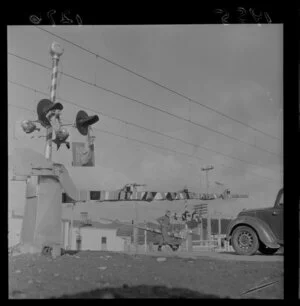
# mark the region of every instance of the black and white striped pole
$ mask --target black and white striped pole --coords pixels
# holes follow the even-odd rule
[[[63,54],[64,50],[58,43],[54,42],[51,45],[50,50],[50,54],[52,58],[52,71],[51,82],[50,95],[50,99],[53,104],[55,103],[56,95],[57,83],[58,69],[58,65],[60,57]],[[60,118],[57,110],[55,110],[50,112],[50,114],[48,113],[47,119],[50,119],[51,125],[46,128],[46,136],[45,155],[46,159],[51,160],[52,160],[52,142],[53,126],[55,122],[54,118],[56,118],[58,122],[56,123],[60,124]],[[52,116],[55,115],[57,116]]]
[[[50,54],[52,58],[52,73],[51,78],[50,99],[43,99],[38,102],[37,108],[38,120],[33,121],[27,120],[22,121],[21,126],[24,132],[28,134],[40,129],[37,128],[35,123],[39,123],[43,127],[46,129],[46,136],[39,136],[36,138],[45,137],[46,139],[45,150],[44,154],[46,159],[50,161],[52,160],[52,142],[56,143],[58,150],[61,144],[66,144],[67,148],[70,148],[69,142],[66,141],[69,135],[68,130],[62,127],[70,124],[62,124],[60,116],[63,108],[63,104],[55,102],[56,98],[57,81],[58,71],[58,65],[60,57],[63,53],[63,49],[57,42],[53,42],[50,47]]]

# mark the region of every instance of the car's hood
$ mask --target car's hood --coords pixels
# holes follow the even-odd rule
[[[256,215],[254,214],[258,213],[262,211],[265,211],[271,208],[272,207],[264,207],[266,208],[250,209],[244,210],[239,213],[238,216],[245,215]]]

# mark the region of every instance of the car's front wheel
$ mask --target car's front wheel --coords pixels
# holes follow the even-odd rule
[[[261,245],[259,247],[259,252],[260,252],[265,255],[271,255],[275,254],[278,250],[280,248],[269,248],[265,246],[265,245],[261,243]]]
[[[259,247],[259,241],[257,235],[253,229],[247,226],[238,226],[233,232],[231,240],[232,241],[232,245],[236,253],[240,255],[254,255],[257,251]]]

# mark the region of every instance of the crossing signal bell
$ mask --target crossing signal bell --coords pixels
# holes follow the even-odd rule
[[[68,149],[70,149],[70,143],[66,141],[69,136],[69,134],[68,130],[64,128],[60,128],[57,132],[56,130],[55,139],[53,141],[57,146],[57,150],[59,149],[61,144],[65,144]]]
[[[97,115],[89,116],[88,115],[85,111],[81,110],[77,113],[77,114],[75,123],[76,127],[80,134],[86,136],[88,133],[89,126],[93,125],[94,124],[99,121],[99,117]]]
[[[25,120],[21,122],[21,126],[23,130],[26,134],[29,134],[35,131],[35,130],[40,131],[40,129],[36,127],[36,125],[33,121],[27,120]]]
[[[66,141],[69,136],[69,132],[64,128],[61,127],[60,119],[60,115],[55,112],[59,112],[63,109],[63,105],[59,102],[55,103],[48,99],[43,99],[41,100],[40,100],[37,106],[38,119],[40,124],[44,127],[47,128],[51,127],[50,118],[51,115],[55,115],[55,113],[56,113],[56,120],[58,121],[59,125],[58,129],[55,130],[55,139],[53,139],[53,141],[57,146],[57,150],[59,149],[61,144],[65,144],[69,150],[70,146],[70,144]]]
[[[42,126],[46,128],[51,127],[51,123],[50,123],[48,118],[47,117],[48,113],[51,111],[59,110],[60,112],[63,108],[63,105],[60,103],[54,103],[52,102],[48,99],[41,99],[37,106],[38,119]]]
[[[82,166],[86,167],[87,166],[92,167],[95,165],[94,146],[93,142],[95,137],[90,134],[90,126],[94,124],[99,121],[99,117],[97,115],[89,116],[85,111],[81,110],[77,113],[74,125],[78,131],[81,135],[86,136],[86,144],[82,143],[72,143],[73,151],[73,166]]]

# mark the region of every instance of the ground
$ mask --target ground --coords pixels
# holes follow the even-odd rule
[[[194,254],[174,253],[166,252],[147,254],[132,254],[97,251],[71,252],[55,259],[46,256],[35,254],[26,254],[15,256],[9,256],[9,298],[14,299],[59,298],[247,298],[270,299],[283,299],[283,256],[266,256],[258,255],[245,257],[236,255],[205,252]],[[273,281],[279,281],[268,287],[243,295],[242,293],[261,284]]]

